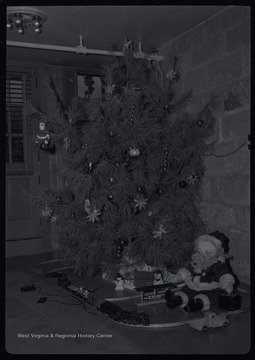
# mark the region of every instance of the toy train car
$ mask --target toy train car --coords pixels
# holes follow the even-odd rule
[[[58,277],[58,285],[65,289],[67,291],[71,292],[73,296],[83,301],[86,309],[86,304],[95,309],[108,316],[115,321],[126,324],[131,325],[149,326],[150,322],[148,314],[140,311],[132,311],[124,310],[117,305],[104,299],[93,291],[84,289],[73,285],[69,279],[65,276]]]
[[[100,306],[100,310],[116,321],[131,325],[139,325],[148,326],[150,323],[149,317],[146,313],[138,311],[130,311],[121,309],[118,305],[115,304],[108,301],[104,301]]]

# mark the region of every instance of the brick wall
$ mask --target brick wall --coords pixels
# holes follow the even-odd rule
[[[215,115],[217,122],[215,132],[208,142],[217,141],[214,150],[214,154],[228,154],[247,142],[247,137],[250,132],[250,60],[251,56],[250,35],[250,6],[230,6],[222,12],[193,28],[167,43],[160,49],[162,53],[170,63],[174,56],[178,55],[181,79],[177,87],[181,92],[192,88],[194,100],[190,107],[190,111],[195,112],[208,100],[211,94],[217,95],[217,105],[215,109]],[[211,156],[205,158],[206,172],[202,188],[202,213],[208,225],[208,232],[219,230],[225,233],[230,239],[230,247],[234,255],[232,266],[240,281],[250,283],[250,153],[246,144],[241,149],[228,157],[219,157]]]

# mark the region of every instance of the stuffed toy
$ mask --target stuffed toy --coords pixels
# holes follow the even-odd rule
[[[118,273],[117,276],[115,283],[116,285],[115,290],[124,290],[124,283],[125,281],[122,276]]]
[[[181,268],[168,282],[175,283],[184,282],[185,284],[180,291],[173,293],[170,289],[166,291],[165,295],[166,301],[166,306],[171,309],[181,305],[186,312],[201,311],[209,310],[213,306],[218,305],[219,301],[219,297],[222,292],[228,295],[232,295],[235,287],[235,278],[229,265],[228,260],[228,238],[222,233],[217,231],[207,235],[200,235],[195,242],[195,248],[189,265],[185,268]]]
[[[164,284],[162,272],[160,270],[156,270],[154,273],[154,276],[153,285],[159,285]]]

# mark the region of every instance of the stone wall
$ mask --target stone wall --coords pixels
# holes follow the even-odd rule
[[[178,56],[181,78],[177,87],[181,92],[192,88],[194,100],[190,107],[191,111],[195,112],[207,102],[211,94],[217,95],[217,105],[215,109],[215,115],[217,122],[215,132],[208,142],[215,141],[214,154],[218,155],[234,153],[228,156],[209,156],[205,157],[206,173],[203,181],[202,192],[202,213],[207,224],[208,232],[219,230],[225,233],[230,239],[230,247],[234,256],[232,267],[241,282],[250,283],[250,154],[247,144],[250,131],[250,63],[251,54],[250,35],[250,6],[231,6],[223,11],[165,44],[160,50],[170,64],[174,56]],[[238,151],[234,152],[239,147]]]

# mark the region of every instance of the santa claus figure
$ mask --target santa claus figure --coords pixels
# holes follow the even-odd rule
[[[201,235],[195,242],[195,251],[191,258],[191,262],[187,268],[181,268],[168,282],[175,283],[184,282],[185,284],[180,291],[174,292],[167,290],[165,295],[167,307],[171,309],[181,305],[186,312],[199,311],[204,311],[208,310],[213,306],[218,305],[219,296],[223,291],[227,294],[232,294],[235,286],[235,280],[228,262],[228,238],[222,233],[217,231],[207,235]]]

